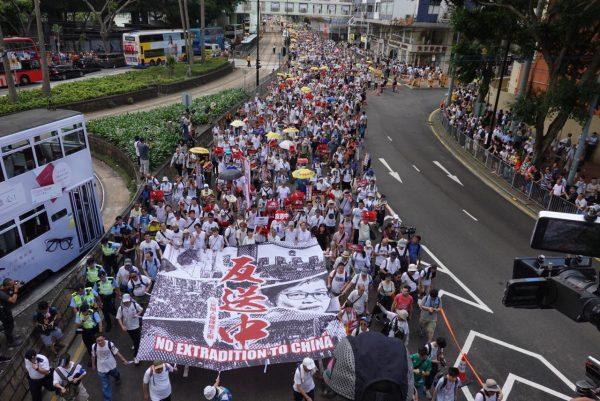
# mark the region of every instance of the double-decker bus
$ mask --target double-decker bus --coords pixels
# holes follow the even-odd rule
[[[152,66],[165,63],[167,56],[171,55],[180,61],[185,59],[186,48],[183,30],[174,30],[133,31],[123,34],[123,48],[126,64],[132,66]]]
[[[225,50],[225,41],[224,28],[216,26],[214,27],[206,27],[204,30],[204,45],[210,45],[217,44],[221,50]],[[193,50],[195,55],[200,55],[200,35],[201,31],[200,28],[191,28],[190,32],[192,36]]]
[[[13,114],[0,118],[0,281],[7,277],[27,282],[44,273],[58,271],[94,245],[103,234],[104,230],[94,182],[94,177],[84,118],[81,113],[68,110],[55,110],[38,109]]]
[[[41,82],[42,78],[41,64],[37,47],[32,39],[27,37],[10,37],[4,39],[11,72],[14,78],[15,84],[25,85],[30,83]],[[6,78],[3,63],[0,63],[0,86],[5,87],[7,86]]]

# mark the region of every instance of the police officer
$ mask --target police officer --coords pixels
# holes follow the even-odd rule
[[[91,356],[92,346],[95,342],[95,334],[103,331],[102,322],[99,314],[88,306],[86,303],[83,303],[76,314],[75,321],[77,328],[81,330],[82,339],[89,355]],[[91,366],[91,359],[90,364]]]
[[[48,358],[42,354],[38,354],[35,350],[29,348],[24,355],[25,363],[25,367],[28,373],[29,390],[33,401],[42,401],[42,388],[47,388],[45,389],[53,393],[54,389],[52,382],[52,370]]]
[[[97,293],[93,288],[89,287],[85,287],[82,285],[78,285],[75,292],[71,295],[70,308],[71,306],[76,314],[84,302],[90,307],[95,309],[102,303]]]
[[[102,302],[102,309],[106,331],[109,332],[112,328],[112,322],[111,315],[116,315],[115,297],[120,297],[120,293],[116,283],[113,277],[108,277],[106,271],[101,271],[99,275],[99,281],[94,286],[94,291],[97,292]]]
[[[104,271],[103,267],[95,262],[95,260],[93,257],[89,257],[86,262],[86,267],[84,271],[85,276],[86,280],[86,287],[93,287],[96,282],[99,281],[99,275],[100,271]]]

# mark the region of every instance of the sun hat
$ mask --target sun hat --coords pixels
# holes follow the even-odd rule
[[[216,388],[212,386],[206,386],[204,389],[204,395],[206,399],[211,400],[215,397],[216,393]]]
[[[409,264],[408,269],[409,272],[414,272],[418,270],[417,265],[415,264]]]
[[[405,320],[408,318],[409,314],[407,310],[401,309],[399,310],[397,310],[396,313],[399,319],[404,320]]]
[[[494,379],[487,379],[483,387],[484,391],[493,392],[499,392],[500,390],[500,388],[497,383]]]
[[[307,357],[303,359],[302,364],[306,369],[311,370],[315,369],[316,367],[314,360],[308,357]]]
[[[344,257],[350,257],[350,252],[348,250],[344,250],[341,256]]]
[[[168,182],[168,180],[169,182],[168,177],[164,176],[163,175],[162,182]]]
[[[130,294],[123,294],[122,298],[122,302],[129,302],[131,301],[131,297]]]

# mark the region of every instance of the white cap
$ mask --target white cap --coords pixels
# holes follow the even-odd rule
[[[214,398],[216,394],[216,388],[212,386],[206,386],[204,389],[204,395],[207,400],[210,400]]]
[[[131,301],[131,297],[130,294],[123,294],[122,299],[123,302],[129,302]]]
[[[311,370],[315,369],[316,366],[314,360],[308,357],[306,357],[305,359],[304,357],[302,364],[306,369]]]
[[[418,270],[418,268],[416,264],[409,264],[408,269],[409,272],[413,272]]]

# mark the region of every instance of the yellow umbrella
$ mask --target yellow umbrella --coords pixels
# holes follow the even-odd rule
[[[310,88],[306,86],[302,87],[300,90],[302,91],[300,92],[307,93],[312,92],[311,88]]]
[[[314,66],[309,69],[312,71],[318,71],[319,69],[319,67]]]
[[[199,154],[208,154],[211,152],[207,149],[202,147],[194,147],[190,149],[189,150],[190,153]]]
[[[329,67],[325,65],[324,65],[320,67],[320,70],[329,70]]]
[[[241,120],[234,120],[230,125],[234,127],[240,127],[245,126],[245,123]]]
[[[300,131],[297,128],[293,127],[288,127],[284,129],[283,132],[286,133],[290,134],[291,133],[297,133]]]
[[[315,172],[309,169],[305,168],[301,168],[292,172],[292,176],[297,179],[309,179],[315,176]]]
[[[282,139],[282,136],[279,134],[275,132],[268,132],[266,136],[267,139],[271,140],[275,139],[276,140]]]

